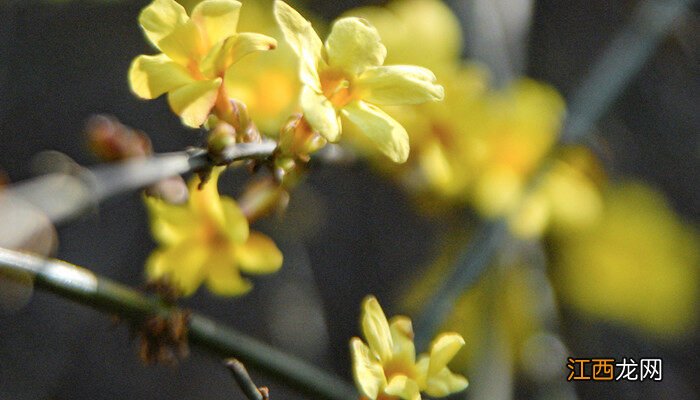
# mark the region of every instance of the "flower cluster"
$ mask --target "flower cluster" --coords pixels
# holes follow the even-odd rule
[[[275,1],[275,15],[287,41],[299,58],[299,74],[302,84],[300,103],[302,110],[312,129],[318,132],[330,142],[337,142],[342,132],[341,118],[357,126],[361,132],[374,142],[380,151],[396,162],[405,162],[409,152],[408,134],[402,126],[376,105],[416,104],[443,99],[444,93],[442,86],[436,84],[434,74],[428,69],[411,65],[383,66],[387,51],[376,29],[364,20],[351,17],[338,19],[333,25],[325,44],[321,41],[309,22],[295,10],[282,1]]]
[[[163,53],[136,57],[129,71],[130,88],[141,98],[151,99],[167,93],[169,105],[186,126],[210,128],[208,154],[214,160],[235,143],[260,141],[257,123],[278,146],[266,161],[274,176],[251,185],[242,197],[246,216],[234,200],[218,195],[217,180],[224,167],[213,168],[207,181],[195,178],[189,184],[190,198],[181,206],[155,197],[144,198],[151,218],[152,233],[160,247],[148,259],[146,269],[150,280],[165,280],[189,296],[204,282],[217,295],[241,295],[252,286],[240,273],[262,274],[275,272],[282,264],[282,255],[273,242],[264,235],[250,232],[247,218],[255,218],[285,199],[286,191],[295,182],[311,154],[330,142],[337,142],[345,130],[360,132],[379,152],[398,164],[408,160],[409,138],[406,129],[382,108],[442,101],[445,92],[430,69],[407,64],[384,66],[387,51],[377,30],[367,20],[355,17],[343,17],[334,22],[325,43],[302,15],[281,0],[274,1],[270,19],[251,6],[251,16],[261,24],[252,28],[281,36],[288,45],[280,57],[268,59],[248,57],[246,62],[238,63],[246,54],[275,49],[277,40],[264,34],[236,32],[242,3],[234,0],[205,0],[190,6],[191,13],[173,0],[155,0],[140,14],[139,21],[150,42]],[[467,379],[450,371],[446,365],[465,342],[458,334],[443,334],[436,339],[429,352],[416,359],[410,319],[398,316],[389,325],[377,301],[372,296],[363,302],[363,332],[369,346],[356,338],[351,341],[356,381],[363,395],[373,399],[420,399],[420,392],[442,397],[466,388]],[[277,136],[269,134],[275,127],[281,132]],[[274,20],[279,28],[271,29],[269,23]]]
[[[399,398],[409,400],[421,400],[420,391],[435,397],[443,397],[461,391],[469,385],[465,378],[450,371],[447,365],[464,344],[464,339],[457,333],[443,333],[434,340],[428,354],[422,354],[416,359],[411,320],[406,317],[397,315],[389,322],[375,297],[369,296],[363,301],[362,308],[361,325],[366,344],[360,338],[353,338],[350,343],[353,361],[353,370],[356,383],[363,395],[372,400],[381,399],[387,400]]]
[[[190,17],[181,5],[173,0],[155,0],[140,13],[139,22],[147,38],[161,53],[157,55],[141,55],[133,61],[129,71],[129,82],[134,93],[145,99],[153,99],[167,92],[171,109],[181,117],[183,124],[192,127],[198,127],[206,121],[213,107],[218,104],[225,109],[229,100],[223,84],[225,76],[232,65],[249,53],[274,49],[277,44],[273,38],[255,33],[236,33],[241,3],[235,0],[205,0],[195,6]]]
[[[561,196],[552,198],[551,194],[563,189],[566,196],[576,199],[576,206],[594,212],[599,208],[600,200],[595,181],[588,178],[585,170],[575,170],[566,159],[560,160],[554,176],[544,182],[550,188],[540,190],[536,196],[526,196],[526,184],[552,150],[558,137],[565,108],[563,100],[554,88],[530,79],[518,79],[503,88],[495,89],[489,87],[488,72],[480,66],[460,60],[461,29],[455,16],[442,2],[435,0],[395,0],[386,7],[366,7],[352,10],[346,14],[365,18],[378,28],[393,62],[409,63],[431,67],[445,87],[446,94],[444,102],[413,106],[392,107],[388,113],[405,126],[411,137],[413,150],[407,164],[401,168],[392,167],[392,174],[402,177],[408,187],[451,205],[470,205],[486,218],[508,217],[513,232],[523,237],[536,237],[554,226],[573,226],[585,219],[560,212]],[[353,135],[353,139],[358,148],[374,153],[363,138]],[[377,163],[384,170],[388,166]]]

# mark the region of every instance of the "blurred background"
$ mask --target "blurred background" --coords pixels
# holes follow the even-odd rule
[[[545,223],[540,202],[509,220],[512,235],[501,243],[496,258],[475,286],[457,300],[442,328],[462,332],[468,343],[453,367],[469,377],[470,387],[454,399],[698,398],[698,237],[698,156],[700,152],[700,80],[698,58],[700,27],[697,2],[678,18],[649,59],[579,145],[555,146],[565,113],[563,103],[573,98],[603,51],[646,1],[483,0],[366,2],[344,1],[298,1],[322,33],[333,19],[347,12],[369,18],[380,30],[395,27],[402,37],[385,37],[391,63],[417,63],[424,51],[426,62],[442,62],[436,49],[445,44],[447,57],[461,59],[451,71],[434,70],[447,89],[446,108],[419,111],[431,123],[464,119],[450,130],[508,120],[494,129],[511,131],[504,140],[517,149],[527,148],[535,165],[553,148],[555,161],[579,172],[580,180],[553,179]],[[253,226],[273,238],[286,257],[279,273],[254,279],[255,290],[241,298],[217,298],[203,289],[182,304],[350,380],[349,339],[360,334],[358,323],[361,299],[375,293],[388,315],[405,314],[419,318],[421,304],[430,298],[482,222],[507,215],[489,206],[510,193],[503,185],[492,189],[511,159],[487,162],[470,152],[450,155],[463,144],[444,144],[434,158],[429,135],[418,131],[424,122],[395,111],[412,137],[412,158],[406,166],[391,168],[376,154],[346,164],[313,163],[309,177],[294,191],[285,216],[262,219]],[[145,102],[131,94],[125,75],[134,56],[153,53],[136,20],[146,1],[4,1],[0,3],[0,167],[11,183],[36,175],[35,155],[46,150],[60,151],[86,167],[100,162],[86,147],[84,123],[92,114],[105,113],[149,134],[156,152],[176,151],[203,142],[206,133],[184,128],[163,99]],[[0,398],[5,399],[220,399],[243,398],[219,360],[197,349],[176,367],[142,365],[126,327],[90,309],[37,290],[25,305],[8,304],[0,308]],[[143,284],[143,262],[154,247],[140,193],[117,196],[76,221],[57,227],[59,242],[55,256],[135,288]],[[567,382],[566,357],[663,358],[663,382]],[[269,13],[270,1],[244,1],[241,23],[245,30],[269,31],[265,17],[244,18],[246,7]],[[243,169],[222,176],[221,192],[236,196],[249,177]],[[253,370],[256,384],[270,386],[273,399],[305,398]],[[494,146],[488,133],[463,145],[470,149]],[[364,154],[362,143],[349,139],[358,155]],[[416,42],[410,51],[401,47],[406,38]],[[454,182],[469,174],[463,189]],[[578,216],[591,223],[575,224]]]

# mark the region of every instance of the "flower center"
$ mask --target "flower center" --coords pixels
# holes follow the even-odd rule
[[[214,248],[224,248],[228,245],[229,241],[225,234],[213,223],[202,224],[202,229],[201,233],[203,240],[203,242],[207,243],[209,247]]]
[[[342,108],[349,103],[357,98],[357,96],[352,85],[352,78],[346,75],[343,71],[336,69],[328,69],[320,72],[319,76],[323,93],[330,101],[336,109]]]
[[[396,375],[403,375],[413,380],[417,380],[418,374],[415,365],[409,362],[402,360],[393,359],[383,365],[384,372],[388,382]]]

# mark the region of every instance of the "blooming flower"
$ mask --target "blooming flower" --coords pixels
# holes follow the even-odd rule
[[[163,53],[155,55],[140,55],[132,62],[129,72],[129,81],[134,94],[146,99],[153,99],[167,92],[171,109],[181,117],[183,124],[192,127],[198,127],[205,122],[215,104],[226,104],[228,100],[223,83],[225,75],[230,67],[242,57],[256,51],[269,50],[276,47],[276,40],[259,33],[236,33],[241,3],[234,0],[205,0],[195,6],[189,18],[184,8],[173,0],[155,0],[139,15],[139,22],[150,42]]]
[[[150,279],[166,278],[186,295],[193,294],[204,280],[212,292],[221,295],[231,296],[245,294],[251,287],[250,282],[242,277],[240,272],[251,274],[267,274],[277,271],[282,263],[282,254],[270,238],[260,233],[250,232],[247,220],[233,199],[220,196],[217,190],[217,179],[223,168],[214,168],[210,181],[198,191],[199,178],[190,182],[190,199],[185,206],[173,205],[156,198],[146,197],[146,204],[149,211],[152,234],[161,247],[147,259],[146,270]]]
[[[455,333],[443,333],[432,343],[430,353],[421,355],[416,363],[416,358],[411,320],[401,315],[393,318],[388,322],[376,298],[369,296],[363,301],[361,323],[364,336],[368,344],[355,337],[350,341],[353,363],[353,370],[356,383],[362,394],[370,399],[394,399],[421,400],[421,391],[435,397],[442,397],[465,389],[469,383],[465,378],[450,371],[447,364],[464,344],[463,338]]]
[[[393,64],[413,64],[426,67],[435,72],[444,86],[442,71],[454,68],[460,64],[459,57],[463,47],[462,40],[462,29],[458,19],[444,1],[438,0],[391,0],[384,6],[364,6],[347,11],[343,16],[353,16],[368,20],[378,31],[388,51],[386,62]]]
[[[609,185],[603,193],[603,213],[588,229],[572,232],[558,232],[553,238],[554,260],[553,279],[563,301],[588,314],[621,322],[663,338],[674,338],[684,333],[691,333],[698,322],[697,306],[700,293],[697,283],[700,276],[700,252],[698,248],[698,234],[694,227],[685,223],[672,209],[663,195],[640,183],[624,182]]]
[[[299,73],[302,84],[300,103],[305,117],[313,129],[332,142],[338,141],[341,134],[341,117],[355,125],[378,146],[381,151],[397,163],[406,161],[409,151],[408,135],[402,126],[376,105],[415,104],[443,99],[444,95],[442,86],[435,84],[435,75],[428,69],[410,65],[383,66],[386,50],[376,29],[364,20],[354,17],[340,18],[334,24],[324,45],[309,22],[287,4],[278,0],[275,4],[275,15],[286,40],[300,60]]]
[[[301,85],[298,78],[297,63],[297,57],[288,46],[284,46],[272,52],[257,53],[245,58],[231,67],[224,80],[224,84],[228,93],[235,93],[236,98],[247,105],[251,117],[261,132],[274,136],[280,129],[292,114],[296,112]],[[282,34],[272,12],[273,0],[247,1],[242,9],[240,21],[238,29],[246,31],[251,30],[265,34],[278,40],[283,40]]]

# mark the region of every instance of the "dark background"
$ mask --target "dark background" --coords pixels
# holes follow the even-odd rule
[[[358,333],[359,302],[368,292],[377,294],[389,316],[402,311],[391,306],[402,287],[433,256],[444,226],[417,215],[404,193],[363,166],[321,166],[315,168],[306,183],[293,194],[289,215],[282,220],[269,219],[255,226],[275,238],[285,255],[285,266],[279,274],[255,279],[256,289],[249,295],[236,300],[215,298],[201,290],[187,305],[269,343],[284,348],[350,380],[347,340]],[[204,134],[183,128],[164,100],[141,102],[129,92],[126,75],[131,59],[150,50],[135,19],[146,1],[40,3],[42,2],[0,2],[0,166],[13,182],[32,177],[31,157],[44,150],[59,150],[85,166],[97,162],[84,147],[83,126],[86,118],[95,113],[111,113],[129,125],[148,132],[158,153],[200,143]],[[0,316],[0,399],[220,399],[243,398],[218,360],[197,350],[177,368],[142,366],[125,326],[113,327],[109,317],[46,293],[35,293],[30,304],[18,312]],[[663,191],[686,220],[698,222],[698,154],[700,150],[700,86],[698,58],[699,19],[695,10],[675,29],[598,126],[597,145],[603,150],[610,175],[639,177]],[[598,54],[639,2],[546,0],[536,2],[527,49],[526,74],[552,84],[568,97]],[[139,193],[109,199],[99,210],[59,229],[58,257],[134,287],[142,283],[143,262],[153,247]],[[609,327],[578,321],[575,315],[565,315],[569,345],[581,355],[611,348],[668,355],[683,379],[673,390],[649,393],[686,399],[693,396],[698,358],[691,342],[661,348]],[[580,386],[579,395],[584,398],[640,398],[635,386]],[[331,18],[358,2],[306,2],[307,8]],[[274,399],[299,399],[262,375],[254,374],[257,383],[271,386]],[[235,172],[222,181],[222,191],[234,193],[245,174]]]

